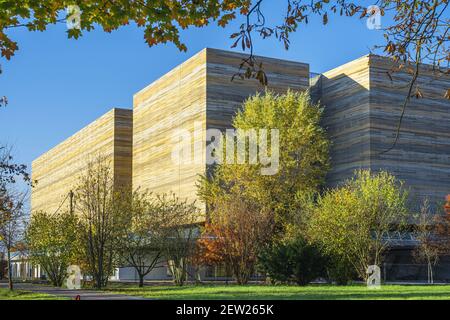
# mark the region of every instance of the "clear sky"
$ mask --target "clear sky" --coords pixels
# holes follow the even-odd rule
[[[170,44],[149,48],[144,42],[143,31],[131,26],[109,34],[102,32],[100,28],[76,40],[67,40],[65,24],[51,26],[44,33],[16,29],[9,33],[14,40],[18,41],[20,49],[11,61],[0,60],[4,72],[0,76],[0,96],[6,95],[10,101],[8,107],[0,110],[0,143],[13,145],[16,160],[31,166],[31,161],[114,107],[132,108],[132,95],[205,47],[229,49],[232,43],[229,37],[244,20],[239,19],[224,29],[215,25],[200,29],[190,29],[182,33],[182,39],[188,46],[187,53],[180,53],[174,45]],[[300,27],[298,32],[292,36],[290,51],[285,51],[283,45],[274,39],[256,41],[255,54],[309,63],[312,72],[323,72],[364,55],[375,45],[383,43],[382,31],[370,30],[366,27],[366,21],[355,17],[351,18],[330,16],[328,26],[323,26],[320,17],[313,19],[309,25]],[[283,9],[279,4],[286,1],[270,0],[262,8],[270,20],[281,17]]]

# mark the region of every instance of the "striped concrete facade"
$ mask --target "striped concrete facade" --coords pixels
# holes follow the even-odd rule
[[[205,174],[207,169],[206,160],[206,129],[223,129],[231,127],[232,118],[245,99],[254,94],[266,90],[257,80],[237,80],[231,81],[245,55],[213,49],[205,49],[191,58],[139,92],[134,97],[133,167],[133,186],[151,190],[156,193],[173,192],[192,201],[197,199],[196,184],[200,174]],[[270,79],[268,89],[281,93],[289,90],[306,90],[309,86],[309,66],[306,64],[262,57],[256,58],[263,63],[264,69]],[[174,133],[181,128],[192,134],[191,164],[184,161],[173,162],[172,157],[173,147],[177,140],[174,140]],[[200,134],[194,135],[195,126],[200,127]],[[198,151],[199,161],[195,161],[194,151]],[[198,206],[203,209],[203,204],[197,202]]]
[[[68,195],[70,191],[76,189],[79,177],[86,169],[89,161],[93,161],[98,156],[104,157],[112,166],[115,185],[131,184],[132,115],[132,111],[124,109],[113,109],[35,160],[32,164],[32,178],[37,181],[36,187],[32,188],[31,201],[31,212],[44,211],[51,214],[57,211],[68,211],[69,207]]]
[[[444,93],[450,86],[450,76],[436,73],[426,66],[421,67],[421,75],[418,79],[417,86],[423,95],[421,99],[412,98],[406,110],[402,124],[399,139],[394,148],[390,152],[385,152],[393,145],[403,105],[411,76],[404,71],[391,73],[393,66],[391,59],[374,55],[369,55],[324,73],[317,82],[313,91],[325,107],[324,123],[333,142],[332,155],[332,169],[328,176],[328,185],[333,186],[352,176],[354,170],[360,168],[369,168],[373,170],[388,170],[404,181],[411,192],[411,200],[418,205],[426,196],[434,204],[442,204],[446,195],[450,193],[450,100],[444,98]]]

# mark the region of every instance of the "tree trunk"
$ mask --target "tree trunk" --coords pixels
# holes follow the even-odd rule
[[[139,287],[142,288],[144,287],[144,275],[139,274]]]
[[[428,263],[428,282],[429,284],[433,284],[434,283],[433,274],[432,264],[430,260]]]
[[[433,273],[433,266],[430,262],[430,283],[433,284],[434,284]]]
[[[184,258],[180,258],[177,262],[175,258],[172,262],[172,264],[171,268],[173,276],[174,282],[177,286],[183,286],[185,281],[186,281],[186,269]]]
[[[102,287],[102,278],[101,273],[100,271],[97,275],[96,280],[96,289],[100,290]]]
[[[202,282],[200,271],[200,268],[198,267],[197,266],[195,271],[196,273],[195,278],[196,276],[196,284],[201,284]]]
[[[100,290],[102,288],[103,276],[103,269],[102,258],[100,254],[99,254],[97,266],[98,270],[96,282],[96,289]]]
[[[12,270],[11,257],[11,253],[10,248],[7,249],[8,265],[8,280],[9,290],[12,291],[14,290],[14,287],[12,277]]]

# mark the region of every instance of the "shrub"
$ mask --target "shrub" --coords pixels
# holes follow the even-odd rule
[[[339,257],[330,257],[329,262],[327,268],[328,279],[334,282],[338,285],[348,285],[350,281],[357,278],[358,276],[353,265],[349,261]]]
[[[304,239],[300,237],[287,242],[275,244],[265,249],[261,254],[259,258],[259,270],[267,274],[274,282],[288,283],[293,281],[299,285],[306,285],[318,277],[325,275],[327,259],[321,252],[317,246],[310,244]]]

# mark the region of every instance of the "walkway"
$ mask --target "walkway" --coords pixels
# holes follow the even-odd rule
[[[15,289],[20,290],[31,291],[31,292],[47,294],[74,299],[78,296],[80,296],[81,300],[147,300],[147,299],[140,297],[124,295],[108,293],[91,290],[72,290],[47,286],[37,285],[26,283],[15,283],[14,285]],[[4,282],[0,283],[0,288],[7,288],[8,284]]]

